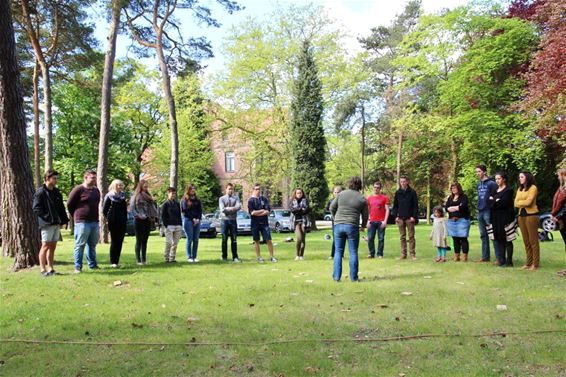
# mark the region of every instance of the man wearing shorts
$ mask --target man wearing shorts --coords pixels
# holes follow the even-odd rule
[[[55,275],[54,264],[54,254],[57,243],[60,238],[60,227],[68,223],[69,220],[67,216],[61,192],[57,188],[58,172],[50,170],[45,173],[44,180],[44,184],[38,188],[34,195],[33,202],[33,211],[37,215],[41,234],[42,245],[39,253],[40,271],[41,275],[45,277]]]
[[[248,199],[248,210],[251,216],[251,229],[254,242],[257,260],[260,264],[264,262],[260,252],[260,233],[265,243],[267,244],[271,262],[277,262],[277,260],[274,256],[273,247],[268,220],[268,217],[271,210],[268,199],[261,195],[260,194],[260,185],[256,183],[253,188],[252,196]]]

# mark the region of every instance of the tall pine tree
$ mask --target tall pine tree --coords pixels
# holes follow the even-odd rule
[[[319,79],[311,48],[309,42],[305,40],[299,57],[298,68],[298,76],[295,83],[294,96],[291,106],[291,119],[290,130],[293,174],[292,172],[292,180],[294,187],[300,187],[304,190],[312,209],[311,216],[320,215],[324,209],[329,192],[325,176],[325,163],[326,141],[322,124],[323,102],[321,91],[321,83]]]

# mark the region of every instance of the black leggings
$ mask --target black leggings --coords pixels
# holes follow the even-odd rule
[[[468,254],[469,250],[469,245],[468,238],[466,237],[451,237],[453,238],[454,252],[458,254],[461,252],[465,253],[463,254]]]
[[[496,249],[496,256],[500,264],[507,265],[512,265],[513,263],[512,261],[514,249],[513,242],[506,242],[494,240],[494,245]]]
[[[111,237],[110,254],[110,264],[118,264],[120,259],[124,237],[126,232],[126,224],[117,224],[109,223],[108,225]]]
[[[150,220],[143,220],[135,219],[135,230],[136,240],[135,249],[136,259],[138,263],[146,263],[147,244],[150,232],[151,225],[150,224]]]

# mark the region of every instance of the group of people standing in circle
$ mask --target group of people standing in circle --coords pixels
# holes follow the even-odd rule
[[[505,267],[513,267],[513,242],[517,237],[517,228],[520,229],[526,252],[526,260],[521,269],[534,271],[540,267],[539,222],[539,211],[537,205],[538,190],[533,175],[526,171],[519,172],[518,181],[518,188],[515,195],[509,185],[509,178],[506,172],[496,172],[494,179],[488,178],[486,165],[478,165],[475,170],[479,181],[477,185],[477,215],[482,247],[481,258],[476,262],[491,263],[490,242],[492,240],[495,254],[494,266]],[[334,281],[341,281],[342,263],[346,240],[349,248],[350,281],[358,281],[358,266],[359,230],[368,229],[368,259],[383,258],[384,240],[389,214],[389,199],[381,193],[381,182],[374,182],[373,193],[367,199],[361,194],[362,186],[360,177],[352,177],[348,183],[348,189],[343,191],[341,186],[336,186],[333,191],[334,197],[328,204],[327,209],[332,212],[334,241],[330,258],[334,261],[333,277]],[[471,223],[471,204],[460,183],[455,182],[450,185],[450,194],[443,205],[433,208],[434,218],[430,238],[437,250],[436,262],[446,262],[446,252],[451,249],[448,243],[448,237],[452,237],[452,244],[454,248],[454,261],[468,262],[469,248],[468,240]],[[408,177],[402,176],[399,181],[399,187],[395,194],[391,210],[399,230],[401,246],[400,260],[407,259],[409,254],[412,260],[416,260],[414,228],[418,220],[418,203],[416,191],[410,187]],[[566,168],[557,171],[559,186],[554,196],[551,214],[553,220],[558,224],[561,235],[566,246]],[[376,234],[378,238],[377,254],[375,248],[375,238]],[[557,273],[561,276],[566,276],[566,270]],[[448,219],[444,218],[447,211]]]
[[[399,259],[416,258],[415,226],[418,221],[418,198],[407,177],[401,176],[391,209],[388,197],[381,192],[382,186],[380,182],[373,183],[373,194],[366,198],[362,195],[362,180],[358,177],[351,178],[345,191],[340,185],[334,188],[333,197],[326,208],[332,213],[333,240],[331,258],[333,262],[333,279],[340,282],[342,273],[342,260],[347,242],[349,251],[350,281],[358,281],[358,252],[361,230],[368,230],[368,259],[383,258],[385,234],[390,211],[399,229],[401,252]],[[186,235],[186,254],[188,263],[199,263],[197,255],[203,210],[194,185],[189,184],[179,202],[176,189],[171,187],[167,189],[167,198],[159,211],[156,201],[149,191],[147,181],[140,181],[128,203],[123,181],[113,180],[103,201],[102,212],[107,222],[111,237],[110,263],[113,268],[118,268],[128,219],[128,211],[134,217],[136,263],[141,266],[147,264],[147,245],[151,229],[160,220],[165,230],[165,242],[164,259],[166,263],[175,263],[177,247],[182,234]],[[493,243],[497,267],[513,267],[513,243],[520,228],[526,252],[526,262],[522,269],[537,270],[540,264],[540,253],[538,227],[539,221],[537,202],[538,191],[533,175],[525,171],[518,174],[519,186],[515,196],[509,186],[509,178],[505,172],[496,172],[494,180],[488,177],[485,165],[478,165],[475,170],[479,180],[477,187],[477,216],[482,246],[481,263],[491,262],[490,239]],[[96,248],[99,237],[99,214],[100,192],[96,186],[96,171],[86,170],[82,184],[72,189],[67,201],[67,209],[74,221],[74,273],[82,272],[84,254],[90,269],[97,269]],[[432,231],[430,237],[437,250],[436,262],[445,262],[449,246],[446,238],[452,237],[455,261],[468,261],[469,247],[468,239],[471,220],[471,205],[459,182],[450,185],[450,194],[443,206],[435,207]],[[42,243],[39,255],[41,276],[51,276],[55,274],[53,263],[55,248],[61,236],[59,228],[69,222],[62,195],[57,187],[58,173],[53,170],[45,173],[44,183],[34,194],[33,209],[38,218]],[[247,204],[251,219],[251,228],[257,262],[264,263],[260,248],[260,238],[267,244],[270,262],[276,262],[268,220],[271,209],[269,200],[261,194],[261,185],[255,184]],[[225,195],[219,198],[222,242],[222,261],[228,261],[228,238],[230,240],[233,263],[241,263],[237,249],[237,214],[242,205],[232,183],[225,185]],[[304,191],[296,187],[290,200],[291,223],[296,237],[295,260],[304,260],[306,231],[310,223],[310,207]],[[560,226],[560,232],[566,245],[566,168],[557,171],[559,187],[554,196],[551,216]],[[558,273],[566,277],[566,269]],[[376,250],[375,237],[378,241]]]

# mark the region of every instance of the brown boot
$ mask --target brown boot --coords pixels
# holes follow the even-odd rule
[[[468,262],[468,255],[469,254],[465,253],[463,255],[463,260],[464,262]]]
[[[454,257],[454,261],[456,262],[460,261],[460,255],[459,253],[455,253]]]

